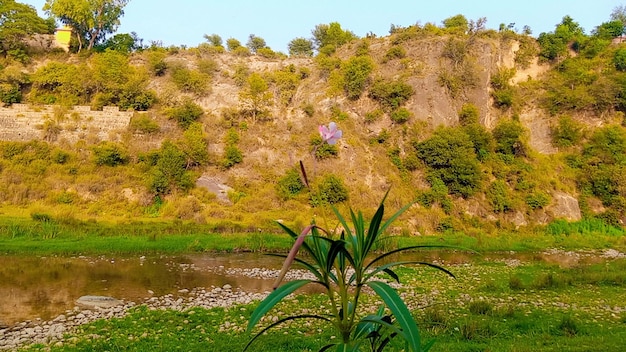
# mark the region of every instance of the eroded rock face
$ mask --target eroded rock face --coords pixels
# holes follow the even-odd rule
[[[555,192],[553,195],[553,201],[551,205],[546,209],[554,218],[565,219],[571,221],[576,221],[581,220],[582,216],[579,204],[577,199],[571,195],[561,192]]]
[[[123,305],[123,302],[112,297],[102,296],[82,296],[76,300],[76,304],[83,307],[88,308],[93,308],[97,307],[102,308],[109,308],[121,305]]]

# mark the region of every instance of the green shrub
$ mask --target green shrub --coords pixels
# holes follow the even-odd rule
[[[405,57],[406,57],[406,52],[404,48],[398,45],[394,45],[385,53],[384,58],[384,62],[390,61],[396,59],[401,59]]]
[[[211,59],[199,59],[196,63],[198,71],[201,73],[205,74],[210,77],[212,77],[218,70],[219,72],[219,65],[215,60]]]
[[[496,142],[496,152],[508,155],[519,156],[526,156],[526,148],[524,143],[524,139],[526,134],[526,130],[518,121],[510,120],[503,120],[495,126],[492,132],[494,138]]]
[[[181,66],[175,66],[171,68],[171,77],[173,82],[177,88],[184,92],[191,93],[200,96],[204,95],[208,90],[208,85],[210,80],[210,76],[204,73],[186,68]]]
[[[384,114],[382,110],[381,109],[377,109],[366,113],[364,119],[366,123],[371,123],[379,120],[383,115]]]
[[[412,113],[407,109],[403,107],[400,108],[393,111],[392,111],[390,116],[391,120],[395,123],[400,124],[404,123],[408,121],[412,115]]]
[[[129,161],[129,156],[126,150],[122,147],[115,143],[111,142],[103,142],[93,147],[92,150],[94,156],[95,162],[98,165],[115,166],[125,164]]]
[[[237,146],[233,145],[230,145],[225,148],[224,156],[222,162],[222,167],[227,169],[232,167],[237,164],[243,162],[243,154]]]
[[[479,190],[482,180],[480,165],[474,151],[474,147],[468,135],[458,128],[440,128],[435,131],[432,137],[425,141],[414,144],[418,156],[428,167],[429,179],[437,178],[443,181],[445,185],[449,188],[450,193],[460,195],[464,197],[469,197]]]
[[[481,315],[487,315],[493,312],[493,305],[487,301],[483,300],[476,300],[478,301],[474,301],[470,302],[469,306],[469,310],[472,314]]]
[[[583,135],[582,131],[583,131],[582,125],[578,123],[568,116],[561,116],[558,121],[557,125],[551,128],[551,134],[552,144],[557,147],[568,147],[578,145],[581,140]]]
[[[328,174],[323,177],[317,185],[315,191],[311,195],[311,204],[314,206],[318,206],[322,204],[335,204],[348,200],[348,191],[344,183],[340,177],[332,174]]]
[[[460,125],[464,126],[472,124],[479,123],[479,119],[480,115],[478,107],[474,104],[470,103],[465,103],[462,107],[459,113],[459,121]]]
[[[414,93],[413,87],[401,81],[395,81],[389,82],[382,79],[377,79],[370,88],[369,93],[369,97],[379,103],[384,110],[388,111],[392,111],[397,109],[406,103]]]
[[[149,134],[157,133],[160,131],[160,127],[158,123],[152,119],[151,119],[149,115],[145,113],[141,114],[134,114],[129,123],[129,128],[136,133],[140,133]]]
[[[526,203],[531,210],[542,209],[549,204],[551,199],[549,195],[543,192],[538,191],[540,192],[535,192],[530,194],[526,196]]]
[[[613,59],[613,63],[616,69],[620,71],[626,71],[626,48],[621,48],[617,50],[616,49]]]
[[[496,180],[487,188],[486,195],[487,199],[491,205],[495,213],[499,213],[506,212],[512,210],[513,206],[511,198],[509,194],[508,188],[509,188],[505,182],[501,180]]]
[[[306,103],[301,106],[302,111],[309,117],[312,117],[315,113],[315,109],[312,103]]]
[[[204,110],[190,99],[185,99],[182,103],[175,106],[166,110],[166,114],[169,118],[177,121],[180,127],[184,129],[188,128],[191,123],[199,119],[204,114]]]
[[[369,80],[369,76],[374,67],[372,60],[369,56],[358,56],[350,59],[343,64],[341,68],[343,77],[343,88],[346,95],[350,100],[358,100],[364,91]]]
[[[305,186],[301,179],[299,171],[295,168],[290,168],[283,177],[278,180],[277,187],[277,192],[279,196],[285,200],[292,198],[298,194],[305,189]]]
[[[318,134],[316,134],[311,137],[310,142],[311,149],[316,159],[321,160],[337,156],[339,151],[337,145],[332,145],[323,142],[322,137]]]

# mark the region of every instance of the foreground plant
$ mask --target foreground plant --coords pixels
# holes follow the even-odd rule
[[[264,332],[285,322],[301,319],[317,319],[332,325],[338,337],[336,341],[322,347],[319,351],[325,351],[333,348],[337,351],[362,351],[362,347],[370,351],[382,351],[394,337],[400,337],[405,343],[405,351],[427,351],[433,343],[423,345],[417,325],[405,303],[394,289],[379,277],[384,273],[399,283],[399,277],[392,269],[398,265],[417,264],[430,266],[454,277],[449,271],[437,265],[420,261],[385,262],[389,256],[403,251],[433,246],[412,246],[392,250],[382,254],[374,254],[375,242],[384,240],[383,233],[394,220],[408,208],[410,204],[401,209],[383,223],[385,195],[377,211],[370,221],[368,228],[361,212],[355,213],[350,209],[352,227],[334,206],[333,210],[343,229],[338,239],[333,238],[331,233],[314,224],[305,228],[300,235],[284,225],[279,224],[295,241],[293,246],[286,257],[283,267],[276,282],[274,291],[263,300],[251,315],[247,329],[249,333],[267,312],[288,295],[308,284],[317,284],[324,287],[331,311],[330,315],[303,314],[286,317],[264,328],[251,339],[244,351]],[[360,304],[361,295],[365,286],[369,287],[384,303],[376,312],[366,314]],[[301,279],[288,282],[279,286],[294,260],[315,276],[314,280]],[[295,257],[302,246],[307,253],[306,260]]]

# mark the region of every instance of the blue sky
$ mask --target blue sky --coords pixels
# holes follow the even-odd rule
[[[233,37],[245,44],[250,34],[263,38],[273,50],[286,52],[288,42],[297,37],[310,38],[315,25],[337,22],[344,28],[361,37],[370,32],[380,36],[387,36],[391,24],[402,26],[430,22],[440,25],[444,19],[461,13],[469,19],[487,18],[487,28],[497,29],[500,23],[513,23],[520,31],[524,25],[529,25],[535,36],[542,32],[552,31],[565,15],[569,15],[589,33],[594,27],[608,20],[615,6],[626,5],[626,1],[610,0],[468,0],[464,1],[458,0],[386,0],[382,1],[366,0],[265,0],[258,1],[244,0],[130,0],[125,10],[118,33],[136,32],[148,45],[152,41],[161,41],[165,46],[174,45],[196,46],[204,41],[203,34],[219,34],[224,40]],[[46,0],[16,0],[33,5],[43,17],[42,8]]]

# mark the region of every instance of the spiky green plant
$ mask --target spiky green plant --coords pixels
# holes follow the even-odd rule
[[[370,351],[382,351],[388,344],[392,338],[399,337],[403,339],[406,345],[405,350],[414,352],[428,350],[433,343],[422,344],[418,327],[408,308],[395,289],[379,278],[384,272],[399,283],[399,276],[392,270],[399,265],[418,264],[430,266],[454,277],[452,273],[437,265],[420,261],[406,261],[388,262],[384,260],[394,254],[409,250],[432,246],[412,246],[395,249],[382,254],[374,253],[373,249],[376,242],[384,239],[384,232],[394,220],[408,208],[410,204],[399,210],[389,220],[383,221],[385,196],[377,211],[370,221],[368,228],[362,213],[350,210],[352,227],[336,208],[332,208],[342,228],[339,238],[333,238],[333,234],[314,224],[305,228],[300,235],[284,225],[278,224],[296,241],[289,253],[281,256],[286,258],[272,293],[258,305],[250,317],[247,332],[251,331],[266,313],[284,298],[298,289],[308,284],[322,285],[328,298],[331,315],[301,314],[283,318],[264,328],[251,339],[244,351],[264,332],[285,322],[301,319],[317,319],[332,325],[337,333],[338,338],[319,350],[324,351],[333,348],[337,351],[361,351],[363,347]],[[373,314],[367,314],[359,304],[365,286],[370,288],[385,304]],[[290,281],[280,285],[286,273],[294,261],[302,266],[316,277],[312,280],[304,279]],[[295,258],[301,246],[307,253],[306,259]]]

